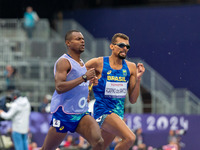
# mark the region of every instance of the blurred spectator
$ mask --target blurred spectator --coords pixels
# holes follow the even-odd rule
[[[136,139],[133,147],[132,150],[146,150],[146,144],[144,144],[142,130],[141,126],[140,128],[139,128],[135,131]]]
[[[67,139],[64,144],[64,147],[67,148],[73,146],[73,136],[72,135],[68,135],[67,138]]]
[[[169,130],[168,143],[170,143],[172,141],[177,141],[177,137],[175,133],[175,130]]]
[[[182,146],[183,147],[184,147],[184,143],[181,142],[181,138],[183,134],[184,135],[185,134],[185,130],[170,130],[169,132],[168,141],[168,145],[164,145],[163,148],[165,150],[180,150]]]
[[[178,150],[177,144],[169,142],[171,143],[167,145],[164,145],[162,148],[162,150]]]
[[[28,136],[28,150],[37,150],[41,149],[39,148],[37,143],[34,141],[32,141],[32,139],[33,135],[30,131],[29,129]]]
[[[15,85],[14,81],[16,81],[14,79],[17,71],[16,68],[12,67],[11,65],[7,65],[6,68],[5,72],[4,70],[4,75],[6,78],[6,90],[9,91],[14,90],[15,89]]]
[[[178,146],[178,139],[176,133],[176,131],[175,130],[171,130],[170,128],[169,133],[168,140],[168,144],[163,146],[162,149],[165,150],[178,150],[179,149]]]
[[[58,32],[60,34],[62,34],[63,30],[63,12],[61,11],[59,11],[55,13],[53,17],[52,24],[52,28]]]
[[[30,6],[29,5],[26,9],[26,12],[24,14],[24,27],[27,33],[28,38],[32,38],[34,29],[35,27],[36,22],[40,19],[39,18],[36,12],[32,10],[34,9]]]
[[[39,149],[36,142],[33,142],[29,144],[29,146],[28,150],[39,150]]]
[[[8,112],[4,112],[4,110],[0,110],[0,117],[4,119],[11,119],[12,123],[12,138],[14,143],[15,149],[16,150],[28,150],[28,134],[29,124],[30,108],[30,104],[27,98],[28,97],[22,97],[19,91],[17,90],[15,90],[12,94],[12,102]]]
[[[90,144],[88,143],[86,139],[85,139],[81,136],[79,136],[79,141],[78,148],[81,150],[90,150],[91,148]]]
[[[52,96],[48,94],[46,95],[44,96],[46,97],[44,97],[42,102],[39,107],[39,112],[45,113],[49,113],[50,111],[50,104]]]

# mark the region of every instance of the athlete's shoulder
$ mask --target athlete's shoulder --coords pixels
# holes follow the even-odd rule
[[[126,60],[125,60],[127,64],[128,68],[130,72],[130,74],[136,74],[134,73],[136,70],[136,64],[133,62]]]
[[[128,67],[135,68],[136,68],[136,64],[133,62],[126,60],[125,61],[128,66]]]
[[[69,59],[68,59],[64,57],[60,57],[57,62],[57,64],[61,64],[65,63],[69,64]]]
[[[97,58],[93,58],[90,60],[88,61],[103,61],[103,57],[95,57]]]
[[[98,57],[94,58],[95,60],[99,61],[103,61],[103,57]]]
[[[63,70],[70,69],[71,68],[71,64],[69,60],[67,58],[63,57],[62,57],[57,61],[56,66],[57,70],[58,70],[62,69],[60,70],[65,69]]]
[[[88,61],[85,63],[86,67],[92,67],[101,65],[101,64],[103,61],[103,57],[96,57],[98,58],[93,58]]]

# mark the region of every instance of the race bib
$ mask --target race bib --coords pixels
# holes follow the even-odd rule
[[[102,118],[102,116],[100,116],[100,117],[96,119],[97,124],[98,123],[101,122]]]
[[[106,84],[105,93],[104,93],[106,97],[117,98],[125,98],[127,91],[127,82],[106,82]]]
[[[53,118],[53,127],[60,127],[60,120],[55,120],[57,119]]]

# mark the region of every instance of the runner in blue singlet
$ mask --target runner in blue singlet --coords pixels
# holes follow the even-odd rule
[[[98,81],[98,85],[93,87],[93,91],[95,96],[96,101],[94,105],[94,118],[97,119],[103,115],[106,114],[111,114],[112,112],[116,114],[122,119],[123,119],[124,115],[124,104],[127,91],[128,83],[129,83],[130,73],[127,65],[125,61],[126,60],[122,60],[122,68],[120,69],[112,69],[109,63],[109,57],[103,57],[103,66],[102,75],[100,79]]]
[[[94,58],[90,60],[85,64],[88,69],[95,68],[96,74],[98,78],[98,85],[93,86],[93,90],[96,100],[94,104],[94,117],[99,124],[101,129],[102,136],[104,140],[104,149],[106,149],[110,144],[116,136],[120,137],[122,140],[116,145],[115,150],[128,150],[134,144],[135,138],[134,134],[128,127],[123,120],[124,114],[124,103],[127,92],[129,96],[129,100],[132,104],[136,102],[139,95],[140,87],[140,81],[143,74],[145,70],[144,65],[140,63],[136,64],[129,61],[125,60],[127,53],[130,47],[129,42],[129,37],[122,33],[118,33],[113,36],[110,46],[111,51],[112,49],[112,54],[108,57],[104,57]]]
[[[84,50],[85,45],[84,38],[81,32],[74,30],[67,32],[65,38],[65,42],[68,48],[68,53],[61,56],[56,62],[54,67],[55,89],[51,102],[51,111],[52,115],[51,126],[46,137],[43,145],[41,150],[55,150],[60,144],[66,136],[68,131],[72,132],[77,132],[88,141],[91,145],[93,149],[98,150],[103,150],[103,138],[102,140],[100,129],[97,123],[93,117],[89,115],[88,110],[88,105],[87,101],[89,80],[94,80],[96,77],[95,72],[93,68],[87,70],[83,62],[80,58],[80,54],[85,51]]]

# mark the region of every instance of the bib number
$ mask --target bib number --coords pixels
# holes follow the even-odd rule
[[[105,93],[104,93],[106,97],[119,98],[125,98],[127,91],[127,82],[106,82],[106,84]]]

